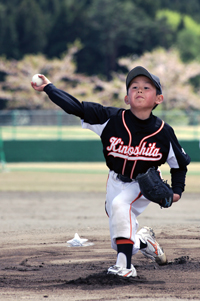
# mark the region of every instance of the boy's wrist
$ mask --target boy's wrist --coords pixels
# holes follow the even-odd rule
[[[173,202],[176,202],[182,197],[178,194],[174,193],[173,196]]]
[[[183,191],[182,188],[177,186],[178,187],[174,187],[172,186],[173,193],[179,195],[181,197]]]

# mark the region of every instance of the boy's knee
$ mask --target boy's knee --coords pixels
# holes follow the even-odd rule
[[[123,202],[122,203],[121,198],[117,197],[116,196],[113,200],[112,205],[112,213],[120,212],[122,210]]]

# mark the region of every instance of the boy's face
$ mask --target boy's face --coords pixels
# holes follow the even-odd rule
[[[137,113],[142,112],[145,116],[145,112],[147,116],[146,118],[148,118],[152,110],[156,104],[160,104],[163,100],[163,95],[156,95],[156,88],[154,84],[148,77],[142,75],[134,78],[131,83],[128,90],[128,94],[125,97],[125,103],[130,105],[131,110],[137,117]]]

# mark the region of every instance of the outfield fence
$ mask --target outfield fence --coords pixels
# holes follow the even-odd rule
[[[90,131],[84,132],[81,129],[81,122],[78,117],[68,114],[61,110],[20,110],[6,111],[0,111],[0,126],[2,130],[2,140],[35,139],[53,139],[57,140],[68,139],[97,139],[96,135]],[[157,110],[155,114],[173,127],[177,135],[178,139],[189,140],[196,140],[200,138],[200,111],[161,111]]]
[[[59,110],[52,111],[48,110],[37,111],[31,110],[30,111],[24,110],[16,111],[0,111],[0,160],[3,166],[5,161],[10,162],[99,162],[104,161],[101,142],[98,136],[91,131],[81,129],[81,123],[80,119],[63,111]],[[193,162],[200,162],[200,150],[199,146],[200,132],[200,113],[196,112],[168,111],[158,111],[154,113],[173,127],[181,145],[190,156]]]

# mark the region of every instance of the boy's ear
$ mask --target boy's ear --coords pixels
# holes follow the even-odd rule
[[[155,103],[157,104],[161,104],[163,102],[164,98],[162,94],[158,95],[156,97],[156,102]]]
[[[127,104],[128,106],[129,102],[129,99],[127,95],[124,97],[124,101],[126,105]]]

